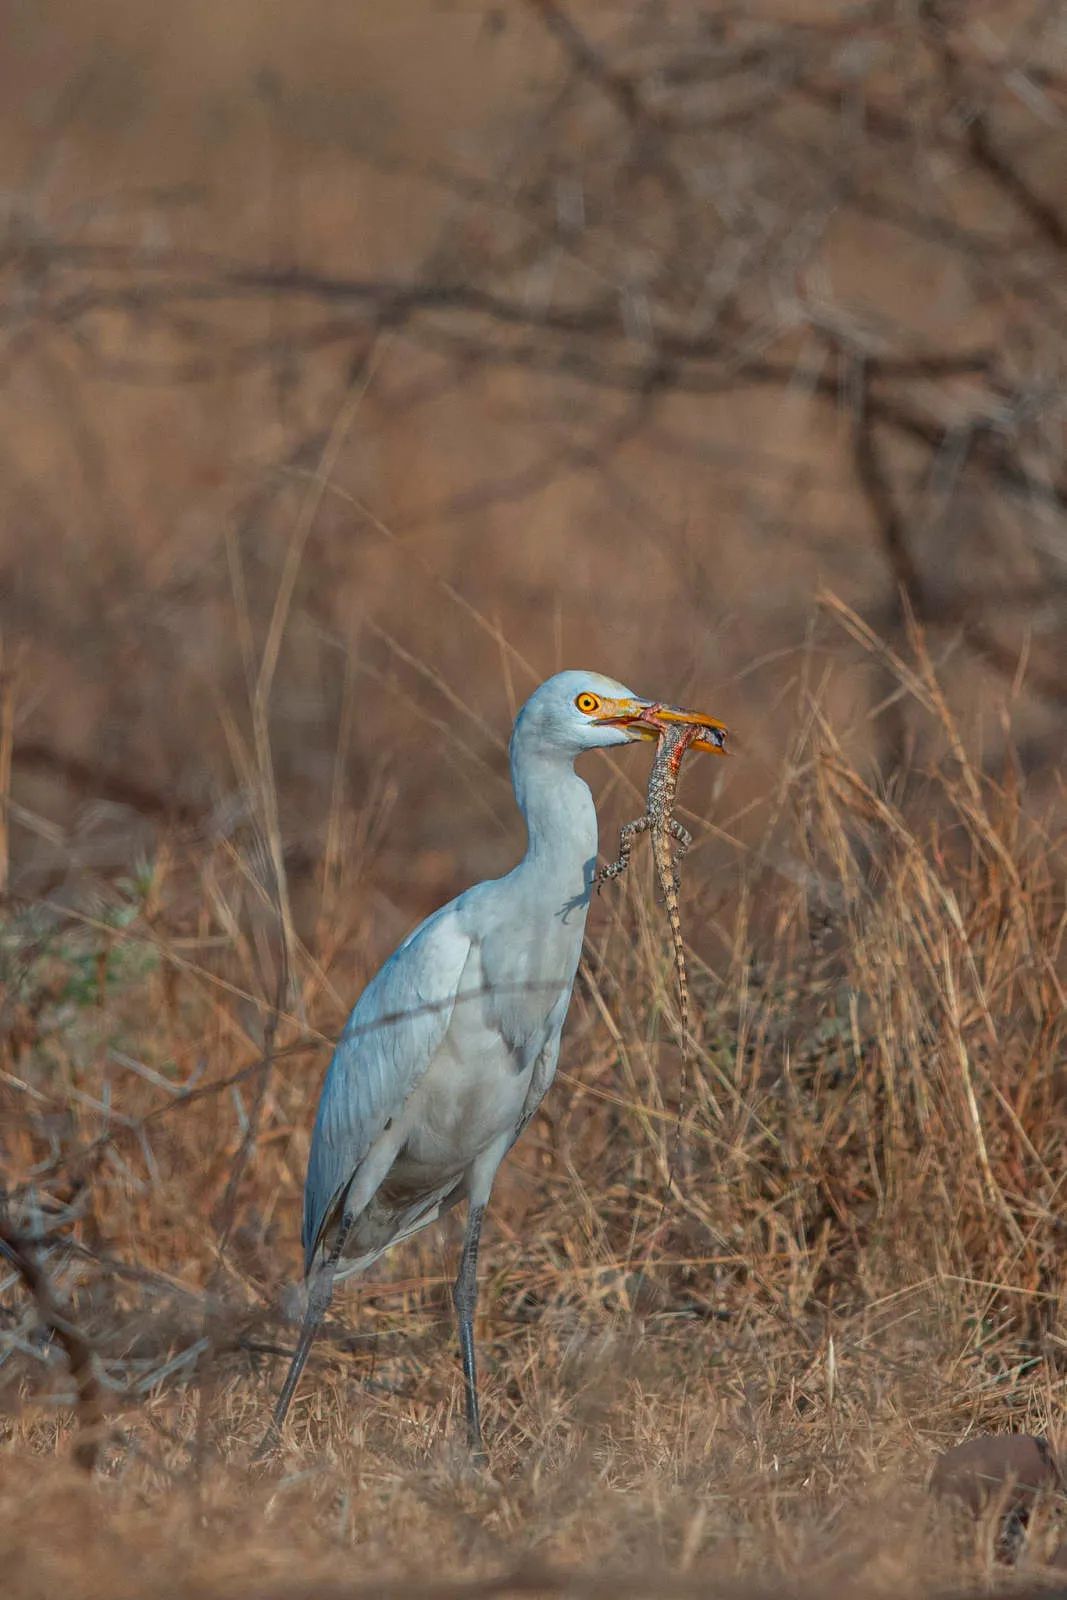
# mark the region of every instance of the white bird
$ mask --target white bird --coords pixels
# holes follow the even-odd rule
[[[527,851],[512,872],[466,891],[418,925],[367,986],[346,1023],[326,1076],[315,1121],[305,1187],[303,1241],[310,1292],[300,1339],[258,1457],[273,1449],[336,1279],[360,1271],[465,1197],[468,1204],[466,1230],[454,1292],[464,1377],[468,1443],[477,1460],[484,1462],[472,1326],[477,1290],[477,1255],[482,1221],[499,1164],[538,1108],[555,1074],[561,1034],[579,962],[598,846],[597,818],[589,787],[573,770],[574,759],[585,751],[658,737],[648,718],[705,725],[710,735],[694,747],[720,751],[724,727],[710,717],[639,698],[620,683],[593,672],[565,671],[542,683],[519,712],[509,746],[512,783],[527,830]]]

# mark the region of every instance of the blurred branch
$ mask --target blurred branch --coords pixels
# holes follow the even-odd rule
[[[275,889],[279,928],[281,933],[274,1005],[265,1010],[263,1053],[251,1076],[254,1081],[254,1098],[239,1148],[233,1163],[218,1213],[218,1248],[220,1260],[225,1254],[236,1217],[240,1187],[255,1149],[261,1126],[275,1058],[278,1026],[288,995],[290,972],[287,941],[285,936],[278,893]]]
[[[923,611],[923,594],[920,574],[911,554],[903,522],[896,505],[885,466],[877,448],[874,421],[871,414],[870,380],[861,362],[857,378],[858,394],[852,420],[852,448],[857,477],[869,504],[896,588],[904,594],[918,616]]]
[[[4,655],[4,640],[0,634],[0,902],[7,893],[9,877],[10,813],[12,758],[14,742],[16,667],[7,663]]]
[[[102,799],[127,807],[147,817],[195,827],[205,826],[209,813],[192,803],[155,788],[123,772],[119,772],[87,759],[57,749],[46,741],[18,739],[14,744],[13,759],[15,767],[35,770],[56,778],[71,787],[81,799]]]
[[[922,624],[959,628],[964,641],[985,663],[1007,679],[1014,680],[1020,671],[1020,653],[1003,644],[985,622],[974,614],[974,602],[961,597],[940,597],[936,604],[929,597],[910,545],[906,520],[898,507],[886,458],[879,445],[869,406],[868,380],[862,371],[859,378],[860,399],[853,420],[852,444],[854,465],[892,578],[894,595],[903,597],[908,611]],[[1057,673],[1044,671],[1029,660],[1025,677],[1029,687],[1053,706],[1067,706],[1067,685]],[[899,604],[895,607],[897,624],[904,620]]]
[[[924,19],[940,64],[950,105],[960,121],[968,155],[977,169],[986,177],[1016,206],[1048,244],[1059,252],[1067,248],[1067,224],[1050,202],[1041,197],[998,143],[991,127],[987,110],[979,104],[968,84],[965,67],[953,42],[949,18],[952,13],[938,0],[925,0],[920,12]]]
[[[61,1309],[49,1278],[38,1260],[34,1246],[13,1227],[3,1210],[0,1210],[0,1253],[18,1272],[35,1303],[42,1323],[64,1348],[77,1389],[77,1416],[80,1430],[73,1449],[75,1462],[87,1472],[92,1472],[98,1459],[104,1415],[104,1397],[95,1369],[93,1348],[87,1338]]]
[[[93,1169],[111,1146],[122,1136],[138,1136],[151,1125],[174,1112],[252,1080],[259,1080],[266,1066],[282,1058],[320,1048],[323,1041],[317,1038],[312,1040],[299,1040],[280,1049],[273,1046],[269,1057],[265,1052],[245,1067],[205,1084],[180,1092],[137,1119],[129,1119],[83,1146],[65,1150],[51,1160],[35,1169],[33,1177],[9,1191],[8,1199],[20,1200],[39,1191],[46,1182],[64,1173],[76,1171],[84,1182],[86,1172]]]
[[[661,128],[663,119],[646,105],[636,82],[612,68],[556,0],[526,0],[527,7],[534,12],[561,46],[575,69],[597,87],[617,108],[627,122],[640,128]]]

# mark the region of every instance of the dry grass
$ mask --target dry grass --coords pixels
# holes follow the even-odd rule
[[[796,741],[768,803],[766,835],[736,874],[713,830],[688,864],[684,912],[693,940],[698,1053],[679,1192],[662,1212],[678,1068],[667,934],[645,875],[597,905],[557,1086],[502,1178],[485,1251],[481,1326],[492,1477],[470,1479],[457,1443],[458,1377],[447,1298],[450,1241],[435,1231],[400,1249],[342,1301],[299,1395],[278,1477],[257,1478],[246,1467],[292,1332],[275,1311],[295,1269],[300,1179],[325,1049],[364,973],[372,932],[345,919],[360,902],[360,858],[339,854],[313,935],[289,949],[290,987],[268,1063],[262,1053],[282,945],[260,833],[160,856],[88,911],[38,903],[9,920],[4,947],[15,1016],[1,1082],[7,1185],[23,1229],[39,1233],[51,1282],[95,1347],[108,1392],[108,1431],[97,1481],[83,1482],[70,1464],[74,1398],[65,1358],[12,1277],[4,1284],[4,1558],[18,1594],[325,1592],[318,1584],[382,1584],[519,1570],[518,1583],[552,1592],[561,1569],[654,1593],[707,1576],[721,1583],[806,1573],[819,1588],[900,1589],[980,1575],[992,1546],[963,1549],[934,1525],[922,1488],[934,1452],[977,1428],[1049,1428],[1061,1413],[1063,1259],[1059,1193],[1064,1164],[1061,843],[1031,814],[1011,768],[996,782],[974,767],[915,630],[908,661],[882,654],[942,746],[941,758],[913,779],[917,803],[900,804],[852,765],[814,691],[798,689]]]

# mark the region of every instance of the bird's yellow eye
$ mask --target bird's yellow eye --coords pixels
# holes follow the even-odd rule
[[[575,704],[578,710],[586,714],[591,714],[599,708],[601,702],[597,696],[588,692],[583,692],[576,697]]]

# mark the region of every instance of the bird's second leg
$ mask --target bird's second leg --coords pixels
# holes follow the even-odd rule
[[[598,885],[618,877],[627,869],[635,837],[649,828],[651,824],[651,817],[647,814],[624,825],[620,832],[619,855],[616,860],[600,869],[595,878]]]
[[[473,1319],[477,1298],[477,1257],[485,1205],[470,1203],[458,1274],[453,1290],[453,1299],[456,1311],[464,1378],[468,1445],[477,1466],[486,1466],[488,1459],[482,1442],[477,1386],[477,1378],[473,1331]]]
[[[336,1268],[354,1221],[351,1216],[343,1216],[335,1242],[310,1287],[308,1302],[300,1337],[268,1428],[252,1459],[254,1463],[259,1463],[274,1453],[280,1441],[281,1430],[312,1345],[331,1303]]]

